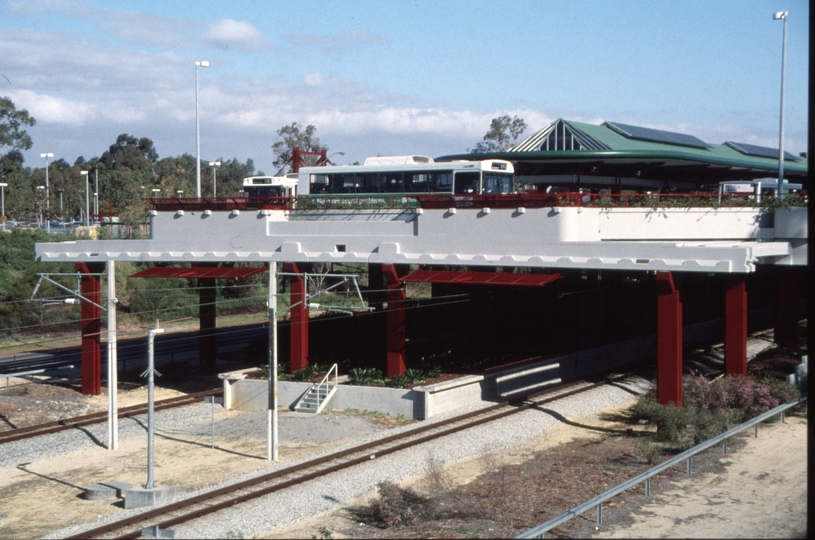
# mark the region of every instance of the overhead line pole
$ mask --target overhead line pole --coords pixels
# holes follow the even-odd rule
[[[108,319],[108,449],[113,450],[118,450],[118,422],[117,401],[118,371],[116,322],[116,306],[117,300],[115,294],[115,266],[113,260],[107,262]]]
[[[277,282],[276,262],[270,260],[269,267],[269,333],[268,340],[269,344],[268,359],[269,364],[268,375],[268,406],[267,421],[268,425],[267,452],[267,460],[278,461],[278,420],[277,409],[278,405],[277,372]]]

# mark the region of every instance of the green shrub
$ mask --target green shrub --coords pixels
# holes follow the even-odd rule
[[[427,378],[426,374],[422,370],[418,369],[409,368],[405,371],[404,375],[409,381],[411,383],[417,383]]]
[[[307,382],[317,377],[323,376],[329,371],[329,367],[315,363],[304,367],[291,373],[288,377],[289,380],[299,382]]]
[[[381,370],[374,368],[355,368],[350,370],[349,375],[349,384],[354,385],[363,385],[373,383],[380,383],[384,380],[384,376]]]
[[[405,388],[412,382],[410,378],[404,374],[385,379],[385,386],[392,388]]]

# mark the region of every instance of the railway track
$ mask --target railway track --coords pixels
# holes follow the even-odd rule
[[[596,383],[578,381],[539,392],[514,401],[499,404],[389,436],[268,473],[251,479],[204,493],[83,532],[67,538],[138,538],[142,535],[142,528],[155,528],[166,529],[201,517],[338,471],[356,466],[377,458],[411,448],[423,443],[491,422],[613,382],[609,379]]]
[[[104,411],[81,416],[0,432],[0,445],[11,442],[66,430],[78,428],[107,421],[108,412]],[[214,389],[156,401],[153,408],[157,411],[197,403],[205,396],[219,395],[223,393],[223,388]],[[120,408],[118,412],[118,418],[125,418],[147,414],[147,404],[141,404]]]

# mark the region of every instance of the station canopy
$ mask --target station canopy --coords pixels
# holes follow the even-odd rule
[[[598,125],[559,119],[504,151],[488,153],[474,153],[440,156],[436,161],[484,159],[503,159],[513,162],[517,179],[522,184],[605,186],[619,185],[623,188],[654,188],[713,189],[719,182],[765,178],[778,178],[778,149],[729,140],[721,144],[710,144],[691,135],[608,121]],[[785,151],[784,176],[790,183],[801,183],[807,188],[808,160],[806,155],[797,156]]]

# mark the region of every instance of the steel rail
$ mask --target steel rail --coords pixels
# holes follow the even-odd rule
[[[19,440],[76,428],[107,421],[107,412],[99,412],[15,429],[8,431],[0,432],[0,444],[8,443]],[[155,410],[162,410],[197,403],[202,397],[223,394],[223,388],[214,389],[161,400],[155,403]],[[147,413],[147,404],[138,404],[119,409],[118,418],[127,418]]]
[[[531,394],[524,397],[501,403],[390,436],[288,467],[251,479],[217,489],[115,522],[82,532],[67,538],[94,538],[136,525],[143,525],[165,529],[250,500],[323,476],[364,463],[376,458],[410,448],[423,443],[515,414],[537,406],[587,391],[606,384],[611,381],[605,380],[572,390],[562,391],[587,382],[576,381]],[[363,454],[346,461],[308,472],[295,478],[286,480],[217,502],[212,500],[287,476],[303,472],[337,460],[344,459],[356,454]],[[155,523],[153,519],[197,505],[206,505],[190,512]],[[114,538],[140,538],[141,527]],[[400,440],[404,442],[385,448],[378,448]],[[550,394],[555,394],[548,398],[537,401],[531,401]],[[420,435],[417,439],[403,441]]]

